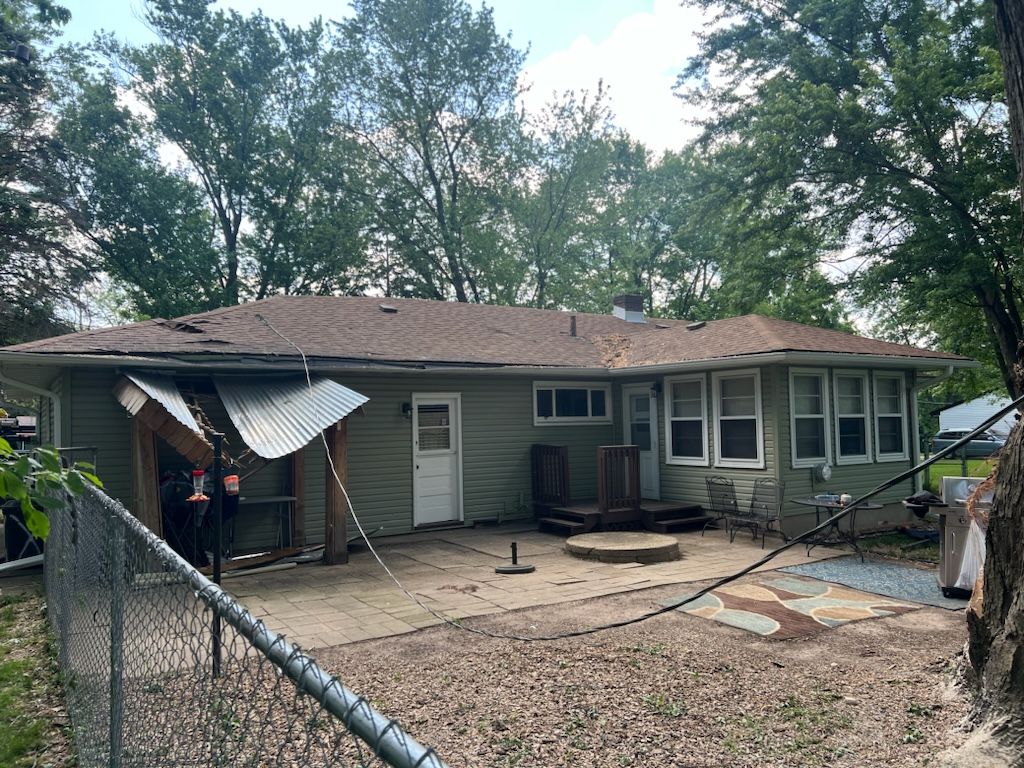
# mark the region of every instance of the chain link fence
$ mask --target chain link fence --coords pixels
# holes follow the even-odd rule
[[[48,612],[57,642],[79,765],[83,768],[133,766],[417,766],[440,768],[445,765],[433,751],[420,745],[395,722],[376,712],[366,701],[320,670],[314,660],[257,621],[244,607],[190,566],[116,502],[91,488],[67,508],[52,514],[45,572]]]

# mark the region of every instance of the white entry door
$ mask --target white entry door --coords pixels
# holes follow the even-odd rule
[[[461,478],[461,404],[459,395],[443,395],[413,394],[413,462],[414,526],[460,521],[462,517]]]
[[[625,443],[639,445],[639,471],[642,498],[655,500],[660,499],[660,487],[657,412],[657,399],[650,384],[627,386],[623,388],[624,400],[623,404]]]

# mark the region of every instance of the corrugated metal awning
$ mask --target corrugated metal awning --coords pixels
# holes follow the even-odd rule
[[[221,377],[214,377],[215,385],[228,414],[243,440],[258,455],[267,459],[274,459],[294,452],[304,447],[324,429],[336,423],[367,402],[368,398],[330,379],[313,376],[311,388],[304,376],[284,377]]]
[[[174,419],[194,432],[201,434],[200,428],[194,417],[188,408],[175,382],[170,376],[160,374],[129,372],[125,372],[125,377],[132,381],[147,395],[161,404],[164,408]],[[142,406],[144,400],[121,402],[134,416]]]
[[[212,459],[212,446],[205,437],[172,378],[161,374],[133,372],[126,372],[115,384],[114,393],[118,400],[132,416],[168,442],[179,453],[198,466],[206,466]]]

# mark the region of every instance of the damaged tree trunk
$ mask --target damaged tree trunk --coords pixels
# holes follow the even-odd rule
[[[1017,761],[1009,764],[1024,765],[1024,433],[1019,424],[1014,429],[1001,455],[986,539],[986,557],[980,615],[969,608],[967,615],[969,630],[968,653],[979,687],[975,710],[977,719],[991,730],[996,743]]]
[[[981,725],[979,732],[988,744],[979,744],[980,739],[970,740],[991,756],[989,764],[1024,766],[1024,432],[1018,421],[1001,455],[986,540],[987,549],[980,614],[968,611],[969,638],[968,652],[979,687],[975,714]],[[994,0],[993,8],[1007,91],[1007,101],[1013,149],[1018,168],[1024,206],[1024,0]],[[1024,383],[1024,347],[1019,347],[1014,374],[1018,393]],[[954,764],[978,764],[976,755],[967,755],[972,744],[959,751]]]

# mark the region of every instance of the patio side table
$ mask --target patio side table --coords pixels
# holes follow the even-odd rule
[[[833,522],[825,529],[815,536],[805,542],[808,556],[815,546],[824,545],[849,544],[864,562],[864,554],[857,543],[856,524],[856,515],[859,510],[875,510],[882,509],[883,505],[871,502],[864,502],[853,507],[847,516],[848,528],[845,532],[840,526],[838,520]],[[848,507],[838,501],[833,501],[811,497],[790,499],[793,504],[815,508],[815,526],[820,525],[822,521],[822,514],[824,511],[826,519],[831,517],[837,512]]]

